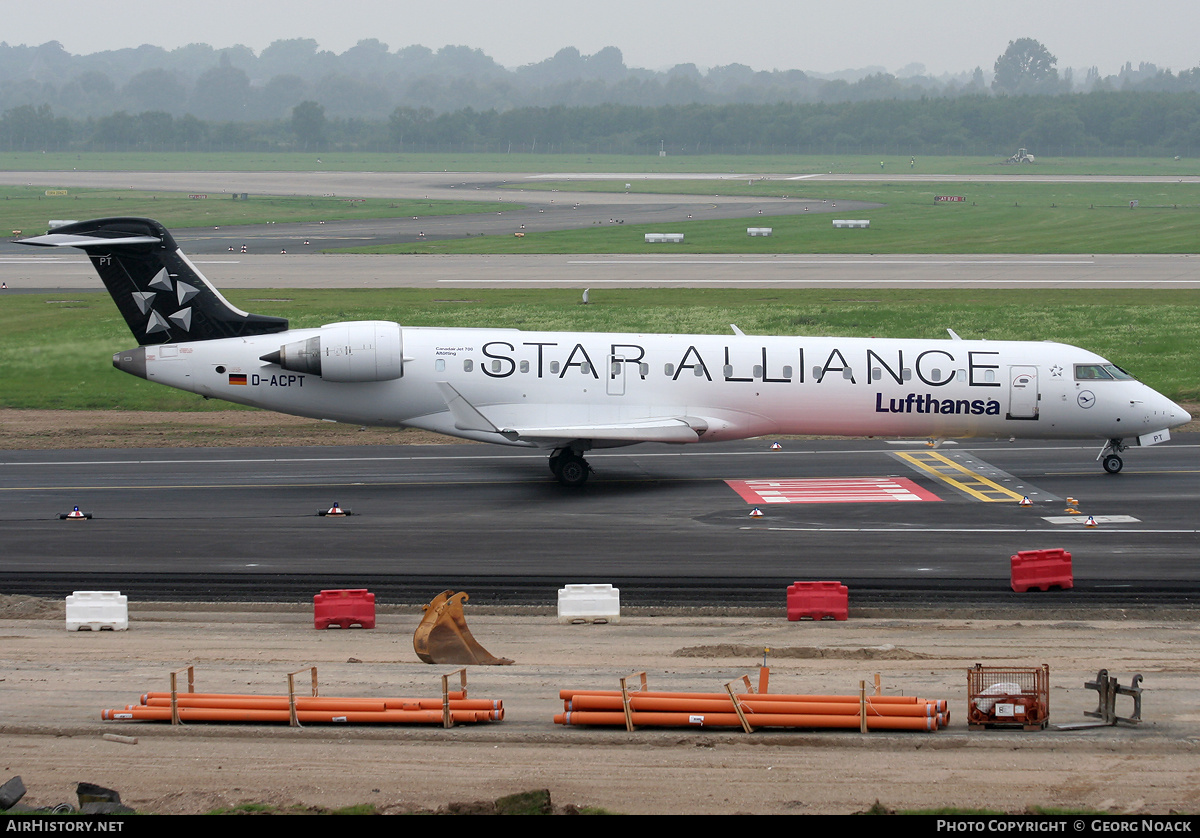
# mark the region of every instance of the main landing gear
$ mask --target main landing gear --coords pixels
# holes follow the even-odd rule
[[[591,468],[580,452],[570,448],[556,449],[549,459],[549,465],[552,472],[561,484],[574,487],[583,485],[587,480],[591,472]]]
[[[1105,471],[1110,474],[1117,474],[1123,469],[1123,460],[1118,454],[1127,448],[1122,439],[1118,438],[1113,438],[1108,441],[1096,459],[1102,460],[1102,464]]]

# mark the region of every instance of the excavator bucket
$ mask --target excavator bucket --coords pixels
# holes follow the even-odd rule
[[[476,641],[467,626],[463,610],[463,603],[469,598],[467,593],[447,590],[437,595],[424,609],[424,617],[414,633],[413,643],[415,652],[422,661],[432,664],[510,665],[513,660],[493,656]]]

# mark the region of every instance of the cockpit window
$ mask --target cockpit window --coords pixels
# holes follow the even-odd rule
[[[1080,364],[1075,366],[1075,379],[1081,381],[1108,380],[1132,380],[1132,376],[1120,368],[1112,364]]]

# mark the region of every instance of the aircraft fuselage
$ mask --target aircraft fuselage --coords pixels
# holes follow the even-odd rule
[[[409,426],[503,444],[531,444],[490,431],[458,427],[438,383],[447,383],[499,429],[627,425],[666,416],[702,419],[694,441],[717,441],[773,434],[872,436],[1091,438],[1132,437],[1172,426],[1182,413],[1174,403],[1134,379],[1080,379],[1076,369],[1092,370],[1108,362],[1091,352],[1060,343],[1032,342],[526,332],[500,329],[396,328],[403,335],[398,377],[387,380],[337,381],[259,360],[266,353],[322,335],[322,329],[293,330],[277,334],[143,347],[114,356],[118,367],[155,381],[206,396],[292,414],[359,424]],[[119,359],[144,352],[138,363]],[[358,347],[358,353],[385,351],[375,347]],[[596,440],[594,446],[633,443]],[[558,440],[538,440],[535,444],[555,446]]]

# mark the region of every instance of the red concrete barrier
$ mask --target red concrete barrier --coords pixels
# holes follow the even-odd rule
[[[1064,590],[1073,588],[1072,558],[1070,553],[1060,548],[1038,550],[1022,551],[1010,558],[1011,582],[1012,590],[1016,592],[1026,592],[1032,588],[1041,591],[1047,591],[1053,586]]]
[[[374,596],[365,589],[350,589],[348,590],[330,590],[322,591],[314,597],[314,624],[316,629],[326,629],[333,624],[346,629],[353,625],[358,625],[365,629],[373,629],[375,625],[375,607]]]
[[[787,588],[787,609],[789,621],[797,621],[805,619],[819,620],[823,619],[844,620],[848,619],[848,588],[840,582],[796,582]]]

